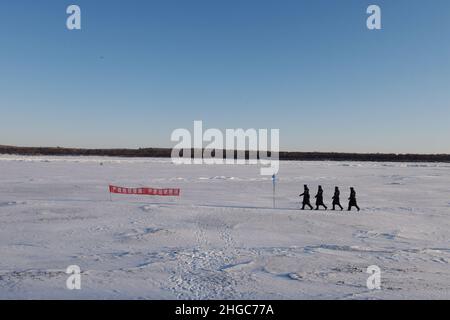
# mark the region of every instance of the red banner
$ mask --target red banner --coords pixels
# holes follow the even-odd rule
[[[180,194],[180,189],[174,188],[159,189],[155,188],[127,188],[115,186],[110,185],[109,188],[110,193],[121,194],[145,195],[158,196],[179,196]]]

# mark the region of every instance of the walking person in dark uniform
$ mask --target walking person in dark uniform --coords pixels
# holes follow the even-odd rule
[[[360,211],[360,209],[358,205],[357,206],[356,193],[353,187],[351,187],[350,190],[350,195],[349,200],[348,211],[351,211],[351,209],[353,206],[357,208],[358,211]]]
[[[310,203],[310,199],[309,188],[306,186],[308,185],[304,185],[304,192],[298,196],[303,196],[302,207],[301,211],[305,209],[305,206],[309,206],[311,210],[313,209],[312,205]]]
[[[319,207],[322,206],[327,210],[327,206],[324,204],[323,199],[323,190],[321,186],[319,184],[317,195],[315,196],[316,200],[316,209],[314,210],[319,210]]]
[[[332,210],[335,210],[335,207],[336,205],[340,207],[342,212],[343,208],[340,203],[340,192],[338,187],[336,185],[334,195],[332,198],[333,202],[332,203],[333,207]]]

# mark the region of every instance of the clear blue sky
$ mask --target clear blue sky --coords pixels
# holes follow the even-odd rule
[[[203,120],[206,128],[280,128],[281,149],[286,150],[323,151],[450,153],[450,0],[398,0],[394,1],[366,0],[162,0],[158,1],[54,0],[30,1],[0,1],[0,144],[32,146],[117,147],[171,147],[170,134],[176,128],[192,128],[194,120]],[[366,9],[369,4],[381,5],[383,31],[369,31],[366,27]],[[76,3],[82,8],[82,31],[66,30],[66,7]]]

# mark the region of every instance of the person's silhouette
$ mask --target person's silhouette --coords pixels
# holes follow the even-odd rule
[[[358,211],[360,211],[360,209],[358,205],[357,206],[356,193],[353,187],[350,187],[350,196],[348,200],[349,200],[348,211],[351,211],[351,209],[353,206],[357,208]]]
[[[312,205],[310,203],[310,198],[309,189],[307,185],[304,185],[304,192],[298,196],[303,196],[302,207],[301,211],[305,209],[305,206],[309,206],[311,210],[313,209]]]
[[[314,210],[319,210],[319,207],[322,206],[327,210],[327,206],[324,204],[323,199],[323,190],[321,186],[319,184],[317,195],[315,196],[316,200],[316,209]]]
[[[338,187],[336,185],[334,195],[332,198],[333,202],[332,203],[333,207],[332,210],[335,210],[335,207],[336,205],[340,207],[342,212],[343,208],[340,203],[340,192]]]

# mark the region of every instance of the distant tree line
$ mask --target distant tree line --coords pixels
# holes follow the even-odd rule
[[[279,160],[286,160],[313,161],[363,161],[386,162],[450,162],[450,154],[395,154],[373,153],[348,153],[326,152],[279,152]],[[41,155],[54,156],[98,156],[121,157],[148,157],[167,158],[171,157],[172,149],[166,148],[150,148],[128,149],[90,149],[72,148],[50,147],[27,147],[5,146],[0,146],[0,154],[21,155],[37,156]],[[245,152],[247,160],[249,157],[249,152]],[[234,157],[237,158],[237,151],[234,151]],[[194,150],[191,150],[191,155],[194,156]],[[224,157],[226,156],[226,151],[223,151]],[[179,150],[182,156],[183,151]]]

